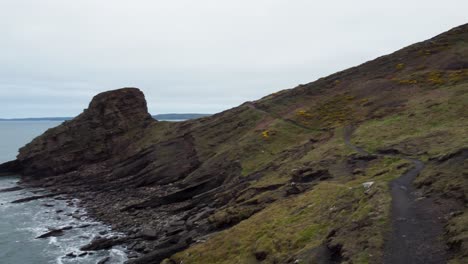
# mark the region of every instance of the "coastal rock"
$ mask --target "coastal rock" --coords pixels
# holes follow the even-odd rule
[[[51,230],[35,238],[38,239],[39,239],[51,237],[56,237],[64,235],[64,231],[67,230],[69,230],[73,228],[72,226],[67,226],[65,227],[56,229],[52,228],[49,229]]]
[[[1,164],[0,165],[0,176],[7,176],[16,173],[18,173],[21,169],[20,163],[16,160],[14,160]]]
[[[109,238],[105,238],[97,237],[92,241],[88,244],[80,248],[80,250],[85,251],[93,251],[112,248],[113,246],[122,244],[128,240],[125,238],[119,238],[115,237]]]
[[[158,238],[160,236],[157,231],[157,230],[146,228],[144,228],[138,235],[139,237],[150,240],[154,240]]]
[[[135,129],[140,129],[156,121],[149,115],[144,95],[140,90],[133,88],[124,88],[116,91],[102,93],[94,97],[89,106],[82,114],[70,121],[65,121],[62,125],[48,130],[42,136],[38,137],[24,147],[20,149],[16,164],[9,167],[20,167],[22,175],[34,177],[34,175],[51,176],[62,174],[73,171],[85,164],[93,163],[114,157],[122,155],[120,151],[130,144],[133,139],[125,134]]]
[[[20,190],[21,190],[24,188],[17,186],[14,187],[1,189],[0,188],[0,193],[7,192],[12,192]]]
[[[32,196],[15,200],[10,203],[22,203],[40,199],[52,197],[57,195],[59,194],[48,194],[44,195]]]
[[[64,234],[63,231],[64,230],[53,230],[49,231],[35,238],[38,239],[52,237],[62,236]]]

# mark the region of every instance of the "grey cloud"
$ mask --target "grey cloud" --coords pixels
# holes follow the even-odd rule
[[[0,117],[51,116],[76,115],[86,106],[93,95],[99,92],[126,86],[138,86],[146,93],[151,113],[180,112],[217,112],[282,89],[291,88],[393,51],[409,44],[429,38],[450,28],[466,22],[468,2],[460,0],[434,1],[373,1],[369,0],[347,1],[264,0],[250,1],[189,0],[173,1],[116,0],[110,1],[14,0],[0,1]]]

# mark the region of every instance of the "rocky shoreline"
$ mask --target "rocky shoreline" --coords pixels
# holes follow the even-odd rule
[[[213,192],[221,183],[210,179],[190,182],[180,178],[180,174],[186,174],[199,166],[199,162],[193,159],[198,156],[191,151],[190,136],[184,136],[159,144],[171,151],[176,151],[188,159],[176,164],[158,160],[157,146],[142,150],[137,148],[138,141],[128,135],[134,133],[134,137],[140,137],[159,122],[153,120],[147,111],[146,102],[141,92],[134,88],[125,88],[96,96],[82,115],[55,128],[51,129],[20,150],[18,160],[3,165],[3,170],[14,171],[22,174],[22,186],[45,188],[54,194],[66,194],[79,199],[82,207],[87,209],[90,216],[112,226],[112,228],[127,235],[123,238],[98,239],[89,245],[83,247],[83,250],[97,250],[125,244],[130,252],[128,258],[137,258],[129,263],[156,263],[187,247],[203,236],[213,231],[212,227],[208,224],[208,218],[219,205],[211,199]],[[155,172],[148,170],[155,165],[166,166],[165,170],[170,172],[170,177],[176,176],[180,179],[163,178]],[[159,184],[141,182],[142,180],[159,181]],[[42,197],[31,197],[24,200],[37,199]],[[147,175],[140,175],[146,171]]]
[[[35,247],[42,244],[41,248],[45,253],[44,258],[54,258],[58,261],[68,262],[77,260],[79,264],[90,260],[106,264],[105,259],[113,262],[123,263],[120,258],[124,257],[111,256],[113,251],[123,255],[122,247],[89,248],[93,241],[100,237],[104,238],[122,237],[122,233],[115,232],[107,225],[90,216],[86,209],[78,205],[80,200],[63,193],[51,193],[46,189],[18,183],[13,184],[15,178],[9,176],[2,179],[2,186],[14,186],[0,189],[2,200],[3,228],[8,228],[8,232],[4,233],[6,240],[10,234],[24,237],[23,245],[30,243]],[[5,261],[13,261],[15,254],[7,254]],[[8,243],[3,245],[4,252],[10,250]],[[36,253],[30,252],[26,257],[32,256]],[[15,221],[8,219],[13,217]],[[34,240],[45,240],[40,242]]]

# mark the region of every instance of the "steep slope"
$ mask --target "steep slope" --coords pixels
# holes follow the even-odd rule
[[[149,116],[142,93],[134,88],[126,88],[97,95],[82,115],[48,131],[20,150],[17,161],[2,166],[21,172],[25,183],[44,186],[54,191],[69,193],[80,198],[96,217],[129,234],[126,244],[142,255],[133,263],[158,263],[164,259],[168,263],[367,263],[395,262],[386,258],[396,221],[406,221],[410,219],[395,219],[390,183],[414,167],[408,158],[421,160],[425,165],[415,180],[417,190],[412,201],[427,201],[426,207],[434,209],[422,215],[441,219],[436,223],[445,229],[433,235],[425,244],[444,242],[441,255],[453,263],[468,261],[468,214],[466,209],[468,188],[466,157],[468,146],[467,128],[468,76],[468,23],[426,41],[408,47],[391,54],[290,90],[286,90],[209,117],[176,123],[154,121]],[[344,128],[350,126],[356,128],[351,135]],[[410,241],[401,237],[402,244]],[[417,261],[426,261],[421,255]]]

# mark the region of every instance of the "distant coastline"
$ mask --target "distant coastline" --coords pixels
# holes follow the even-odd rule
[[[153,115],[151,116],[157,120],[181,120],[194,119],[203,117],[210,116],[210,114],[187,113],[182,113],[178,114],[174,113],[171,113],[167,114],[163,114]],[[36,118],[0,118],[0,122],[3,121],[65,121],[73,119],[73,117],[38,117]]]

